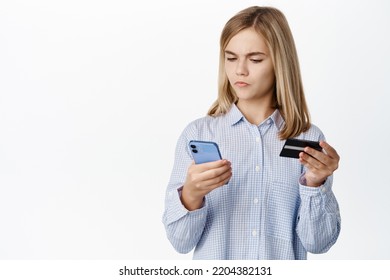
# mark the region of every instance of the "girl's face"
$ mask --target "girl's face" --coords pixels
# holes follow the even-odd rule
[[[233,37],[231,39],[225,49],[225,71],[229,81],[240,101],[264,101],[271,102],[274,90],[275,78],[274,70],[268,47],[267,46],[263,37],[257,33],[254,29],[249,28],[241,31]]]

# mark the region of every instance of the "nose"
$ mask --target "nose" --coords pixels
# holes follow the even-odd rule
[[[239,76],[246,76],[248,75],[248,71],[247,66],[245,60],[240,60],[237,62],[236,71],[236,75]]]

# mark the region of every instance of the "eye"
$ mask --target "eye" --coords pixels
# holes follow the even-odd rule
[[[226,60],[232,62],[236,60],[236,58],[234,57],[226,57]]]
[[[254,63],[259,63],[263,61],[263,59],[251,59],[250,61]]]

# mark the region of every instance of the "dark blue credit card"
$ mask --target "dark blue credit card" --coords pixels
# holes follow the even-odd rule
[[[304,148],[306,147],[310,147],[319,151],[323,151],[321,147],[317,141],[305,140],[289,138],[290,139],[287,139],[280,153],[281,158],[282,157],[299,158],[299,154],[300,152],[304,152]]]

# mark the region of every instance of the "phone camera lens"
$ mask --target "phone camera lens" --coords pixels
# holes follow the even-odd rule
[[[196,147],[196,145],[191,144],[191,148],[195,149]]]
[[[194,149],[191,150],[195,153],[198,153],[198,150]]]

